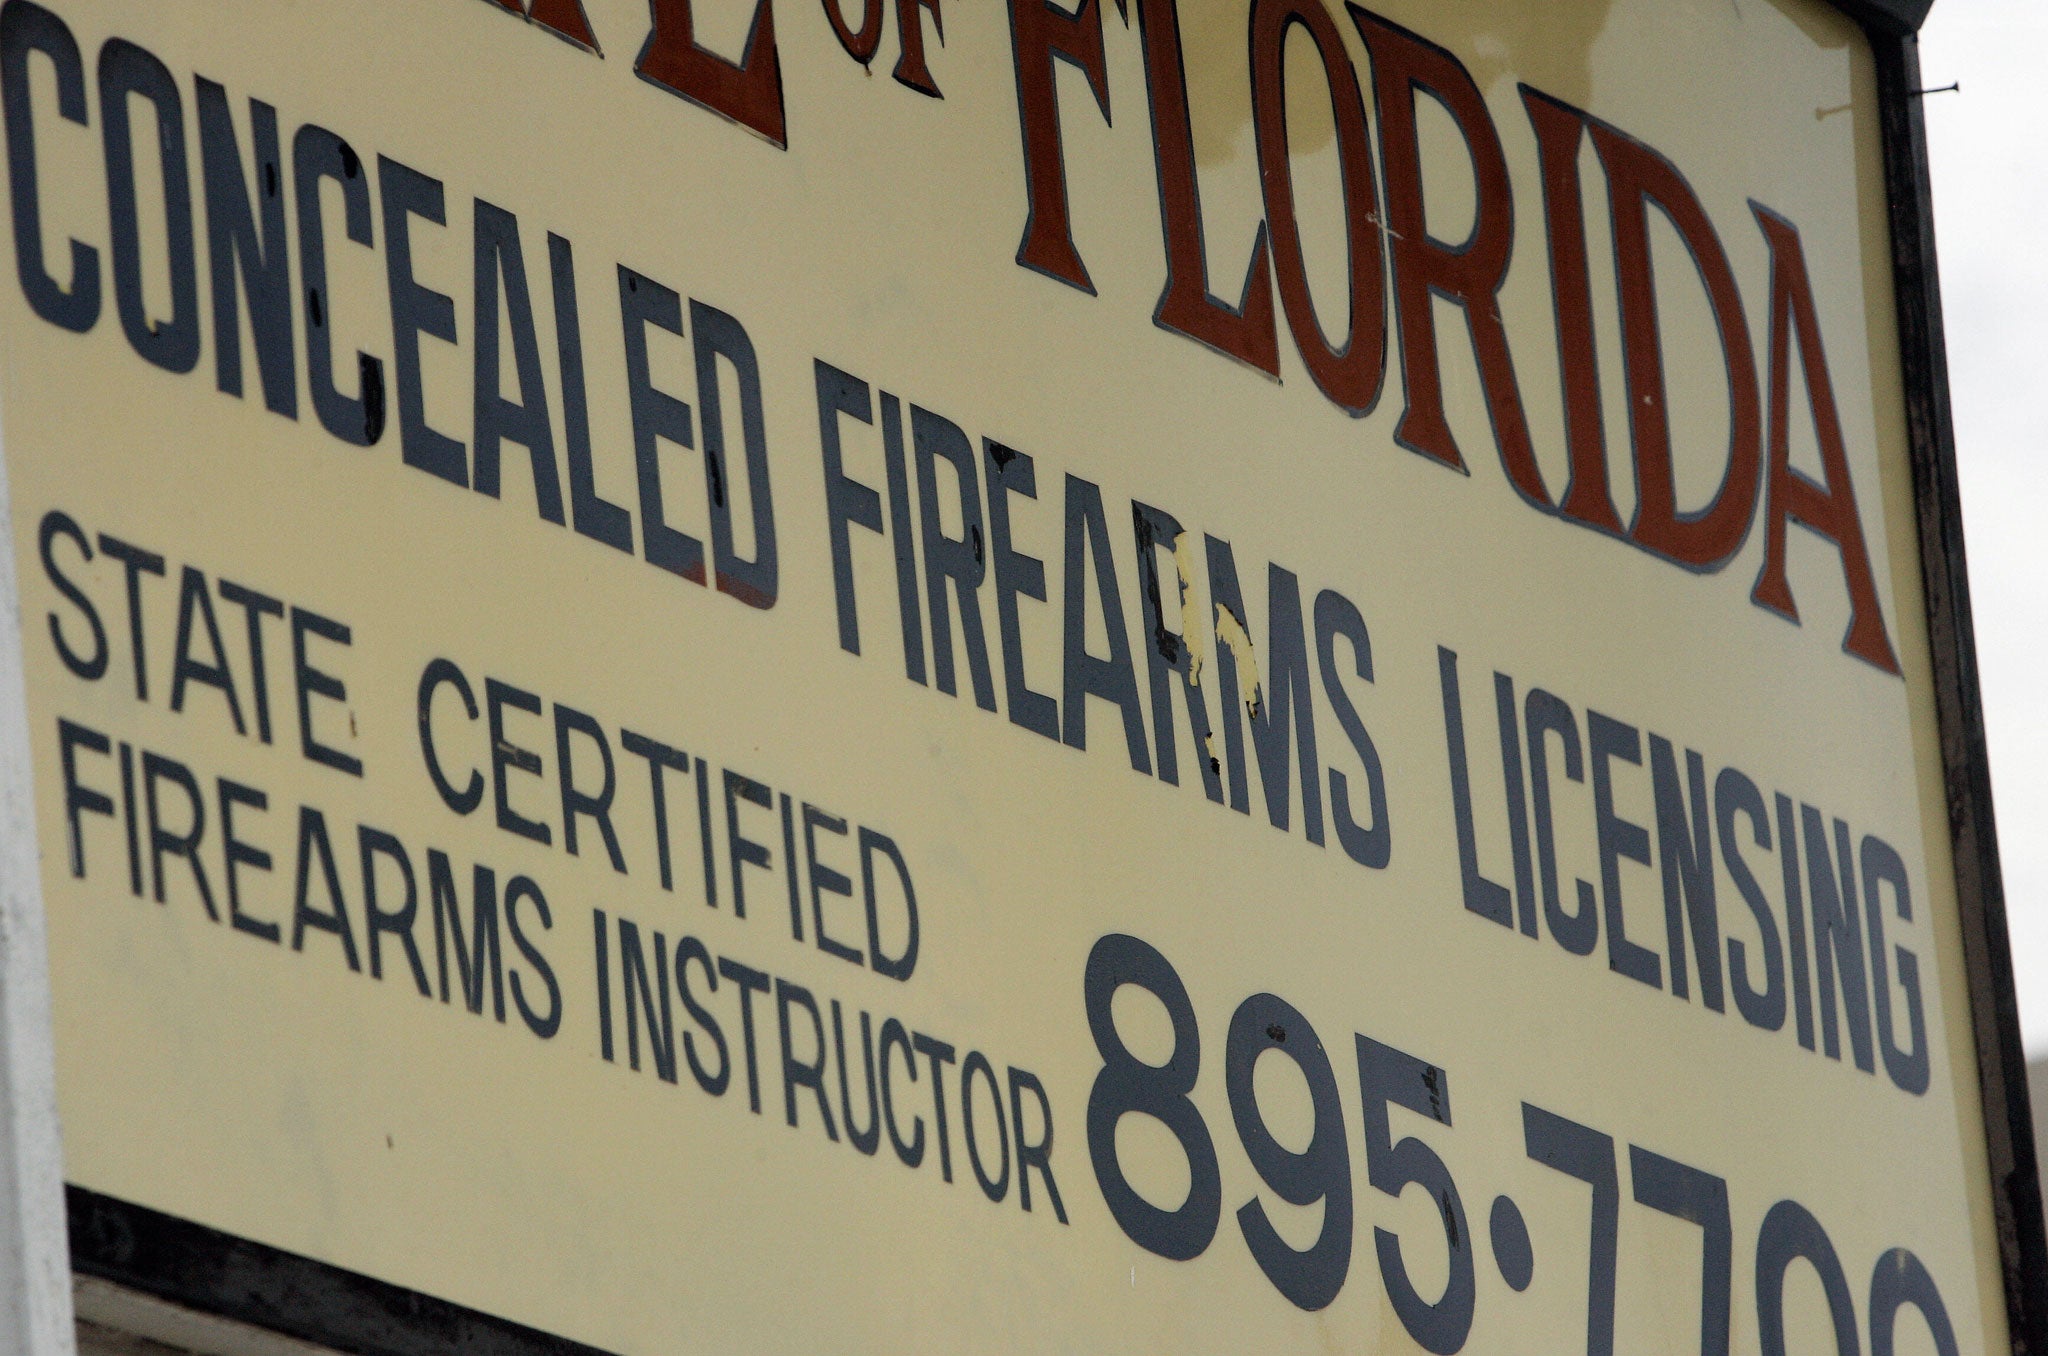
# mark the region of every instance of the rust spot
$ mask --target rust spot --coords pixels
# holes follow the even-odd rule
[[[364,445],[373,445],[378,442],[386,424],[385,392],[382,366],[378,359],[359,352],[358,357],[364,416]]]
[[[705,460],[712,501],[721,508],[727,503],[723,460],[721,456],[707,455]]]

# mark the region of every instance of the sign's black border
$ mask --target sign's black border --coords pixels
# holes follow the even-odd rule
[[[1875,57],[1903,381],[1952,846],[2006,1304],[2014,1356],[2048,1356],[2048,1246],[2009,944],[1967,575],[1936,253],[1917,37],[1894,24],[1925,16],[1927,0],[1836,0],[1865,23]],[[1883,24],[1863,10],[1891,11],[1892,22]]]
[[[1933,0],[1831,0],[1866,31],[1875,57],[1904,390],[1949,816],[2003,1283],[2014,1356],[2048,1356],[2048,1247],[2006,923],[1970,604],[1946,363],[1916,33]],[[601,1356],[590,1348],[362,1275],[72,1186],[66,1188],[73,1269],[194,1308],[362,1356]]]
[[[67,1214],[74,1271],[124,1285],[172,1302],[358,1356],[603,1356],[602,1352],[422,1294],[74,1186],[66,1186]]]
[[[1874,44],[1881,44],[1886,36],[1894,38],[1911,35],[1919,29],[1932,5],[1933,0],[1831,0],[1837,7],[1862,24],[1871,35]]]

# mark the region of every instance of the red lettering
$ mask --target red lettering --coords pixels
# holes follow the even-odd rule
[[[935,31],[943,46],[944,38],[940,0],[896,0],[901,56],[892,74],[897,81],[933,98],[943,97],[931,75],[925,59],[921,10],[930,10]]]
[[[1266,223],[1260,222],[1239,302],[1234,308],[1209,291],[1185,74],[1175,0],[1141,0],[1139,7],[1166,248],[1167,280],[1154,321],[1272,375],[1278,375],[1278,344]]]
[[[1578,162],[1585,118],[1581,112],[1524,85],[1521,95],[1537,137],[1542,178],[1570,474],[1560,511],[1570,519],[1620,537],[1624,532],[1611,493],[1602,422],[1586,232]]]
[[[1844,440],[1799,233],[1791,222],[1752,202],[1752,210],[1769,245],[1771,260],[1768,495],[1765,512],[1766,560],[1752,594],[1753,601],[1796,621],[1799,615],[1786,577],[1786,520],[1794,519],[1838,546],[1852,611],[1843,649],[1889,674],[1901,672],[1885,627],[1856,504]],[[1823,483],[1817,485],[1790,465],[1790,341],[1794,333],[1824,473]]]
[[[529,0],[513,0],[486,0],[496,6],[528,20],[595,54],[601,54],[595,37],[583,8],[582,0]]]
[[[1282,302],[1297,347],[1314,380],[1328,398],[1357,417],[1368,413],[1378,400],[1386,358],[1384,261],[1377,215],[1374,174],[1360,88],[1338,29],[1319,0],[1256,0],[1251,17],[1251,83],[1259,159],[1274,263]],[[1343,347],[1332,346],[1323,333],[1309,291],[1294,204],[1285,115],[1284,54],[1288,31],[1299,24],[1315,45],[1329,83],[1345,201],[1350,310],[1348,333]]]
[[[781,148],[787,146],[783,92],[773,23],[772,0],[757,0],[742,60],[736,64],[698,45],[694,40],[691,0],[651,0],[653,28],[635,68],[644,78],[760,134]]]
[[[1085,74],[1106,122],[1109,117],[1109,101],[1099,0],[1086,0],[1070,15],[1049,0],[1009,0],[1029,210],[1016,262],[1092,294],[1096,291],[1072,240],[1053,63],[1055,57],[1068,61]]]
[[[864,0],[862,27],[856,32],[848,27],[841,10],[841,0],[822,0],[823,8],[834,31],[844,50],[860,64],[866,65],[871,62],[879,46],[883,28],[883,0]]]
[[[1483,98],[1466,69],[1451,52],[1353,4],[1348,9],[1370,51],[1380,136],[1406,407],[1394,435],[1405,446],[1462,470],[1465,465],[1445,415],[1431,296],[1452,300],[1464,310],[1499,454],[1511,482],[1524,497],[1549,508],[1550,501],[1535,460],[1497,297],[1509,267],[1513,234],[1512,196],[1504,153]],[[1416,107],[1417,93],[1427,93],[1448,111],[1466,146],[1475,179],[1476,208],[1472,231],[1464,243],[1451,246],[1427,231]]]
[[[528,16],[531,21],[594,53],[600,50],[590,25],[581,0],[533,0]]]
[[[1674,165],[1654,149],[1599,122],[1588,122],[1609,183],[1638,503],[1630,538],[1654,553],[1693,569],[1712,569],[1724,563],[1741,545],[1751,522],[1760,475],[1760,415],[1754,355],[1738,289],[1726,255],[1702,206]],[[1702,510],[1682,513],[1677,506],[1647,212],[1654,201],[1684,241],[1706,291],[1718,330],[1728,384],[1731,430],[1728,464],[1714,500]]]

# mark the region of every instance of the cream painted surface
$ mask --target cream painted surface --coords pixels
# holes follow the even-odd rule
[[[842,54],[815,5],[777,7],[790,145],[786,152],[630,74],[647,10],[637,0],[588,0],[599,61],[479,1],[209,6],[57,0],[86,57],[92,128],[61,123],[38,63],[36,105],[49,257],[74,235],[100,247],[103,306],[88,335],[60,332],[31,313],[18,285],[0,285],[0,399],[14,496],[68,1175],[82,1185],[621,1353],[730,1349],[1414,1349],[1388,1300],[1371,1237],[1395,1229],[1426,1294],[1443,1283],[1438,1215],[1419,1194],[1385,1197],[1366,1178],[1353,1031],[1443,1066],[1456,1093],[1450,1127],[1392,1113],[1449,1164],[1477,1239],[1477,1315],[1466,1348],[1584,1349],[1587,1187],[1528,1160],[1519,1104],[1531,1102],[1612,1135],[1622,1158],[1616,1350],[1698,1350],[1699,1232],[1631,1201],[1626,1146],[1636,1143],[1727,1180],[1736,1351],[1759,1349],[1753,1265],[1758,1223],[1790,1196],[1821,1220],[1847,1271],[1860,1325],[1873,1267],[1895,1245],[1921,1256],[1967,1351],[2006,1345],[1938,753],[1887,260],[1869,55],[1851,26],[1806,0],[1592,0],[1504,7],[1386,0],[1384,12],[1460,56],[1485,92],[1508,156],[1517,207],[1514,261],[1501,303],[1539,456],[1555,493],[1566,470],[1534,140],[1519,80],[1587,109],[1655,146],[1684,170],[1726,244],[1760,364],[1767,353],[1768,258],[1747,204],[1768,204],[1800,225],[1890,634],[1905,680],[1841,650],[1848,618],[1834,549],[1795,526],[1798,627],[1747,599],[1762,559],[1761,531],[1724,570],[1699,576],[1529,509],[1505,482],[1456,310],[1438,304],[1451,422],[1472,472],[1458,475],[1394,443],[1402,391],[1397,355],[1377,409],[1355,421],[1317,393],[1282,326],[1278,383],[1150,323],[1164,275],[1138,34],[1105,20],[1112,124],[1070,68],[1058,75],[1075,238],[1099,294],[1090,297],[1013,263],[1026,212],[1010,34],[1000,6],[947,6],[944,46],[926,28],[941,102],[886,79],[896,53],[893,13],[872,76]],[[559,458],[561,397],[546,233],[573,240],[598,490],[639,514],[614,264],[736,315],[760,355],[781,561],[781,599],[763,613],[540,520],[521,448],[505,447],[495,502],[401,464],[396,406],[376,447],[346,447],[322,431],[305,396],[295,422],[265,412],[245,334],[242,400],[217,391],[200,205],[200,367],[176,377],[142,361],[123,338],[108,273],[94,54],[111,34],[146,46],[183,90],[196,203],[195,72],[226,85],[246,151],[250,97],[275,104],[286,146],[310,122],[446,182],[448,229],[413,222],[415,274],[454,299],[459,346],[423,339],[427,422],[469,441],[473,200],[517,213]],[[1375,681],[1346,683],[1385,765],[1392,858],[1379,872],[1267,824],[1257,772],[1249,818],[1210,804],[1178,709],[1181,785],[1131,771],[1115,706],[1091,700],[1084,754],[976,708],[963,654],[958,697],[905,681],[889,546],[853,537],[863,656],[838,645],[812,360],[823,360],[1036,458],[1038,500],[1012,499],[1016,547],[1045,561],[1050,605],[1022,602],[1030,681],[1057,696],[1064,476],[1101,486],[1121,588],[1124,630],[1141,638],[1127,524],[1133,498],[1174,512],[1196,582],[1182,616],[1199,627],[1205,684],[1218,663],[1199,533],[1229,540],[1263,646],[1264,561],[1355,601],[1370,628]],[[1878,834],[1901,851],[1915,920],[1891,931],[1921,957],[1933,1085],[1910,1097],[1886,1080],[1536,942],[1463,909],[1437,647],[1455,650],[1487,873],[1510,879],[1490,699],[1496,669]],[[1069,1220],[978,1191],[952,1101],[952,1181],[785,1124],[773,993],[755,1003],[762,1114],[750,1114],[739,1068],[722,1098],[600,1058],[591,910],[755,967],[1043,1079],[1055,1127],[1052,1164]],[[163,905],[130,895],[121,828],[86,817],[87,877],[69,872],[59,718],[264,789],[242,831],[276,860],[245,875],[246,907],[288,936],[298,807],[315,806],[332,833],[357,944],[367,952],[356,827],[404,842],[419,884],[418,937],[433,972],[427,853],[450,855],[466,906],[472,862],[544,890],[554,926],[537,938],[563,988],[561,1031],[536,1037],[422,996],[385,939],[381,981],[317,930],[296,951],[210,921],[175,861]],[[1081,1004],[1089,948],[1105,933],[1143,937],[1173,962],[1203,1038],[1194,1098],[1218,1149],[1224,1210],[1199,1258],[1171,1263],[1134,1246],[1105,1206],[1086,1132],[1099,1056]],[[667,778],[676,890],[660,887],[644,765],[616,746],[622,725],[891,835],[916,883],[922,951],[902,984],[791,941],[784,877],[752,870],[744,920],[721,831],[719,909],[701,891],[694,776]],[[1305,1242],[1320,1207],[1283,1207],[1239,1147],[1221,1072],[1232,1011],[1248,994],[1285,997],[1315,1024],[1343,1103],[1355,1221],[1348,1280],[1334,1303],[1308,1315],[1289,1306],[1248,1255],[1233,1212],[1256,1196]],[[581,856],[561,850],[552,726],[517,714],[551,774],[516,783],[522,812],[555,825],[546,849],[445,807],[421,764],[415,695],[427,662],[454,663],[596,716],[614,743],[624,876],[583,821]],[[274,744],[237,736],[216,690],[167,709],[178,571],[188,564],[341,621],[353,640],[317,650],[349,689],[318,709],[322,737],[363,760],[360,780],[299,757],[285,626],[268,624]],[[1261,211],[1238,0],[1187,0],[1184,20],[1213,291],[1235,295]],[[66,670],[47,638],[51,611],[85,643],[37,557],[49,509],[169,558],[168,580],[149,579],[150,701],[139,703],[128,666],[121,572],[60,558],[91,589],[112,646],[104,678]],[[1682,504],[1697,504],[1727,439],[1712,325],[1668,230],[1657,242]],[[1345,282],[1327,99],[1291,48],[1289,101],[1312,283],[1331,315]],[[384,358],[392,377],[380,216],[378,254],[343,240],[327,208],[335,346]],[[1583,158],[1610,463],[1628,517],[1627,426],[1604,199],[1590,149]],[[1424,119],[1432,230],[1448,239],[1470,220],[1448,121]],[[1133,1181],[1169,1205],[1187,1176],[1172,1139],[1128,1117],[1117,1139]],[[1598,879],[1590,787],[1557,780],[1559,855],[1567,896],[1574,876]],[[1504,1284],[1482,1221],[1511,1195],[1529,1220],[1534,1282]],[[1277,1136],[1299,1146],[1310,1106],[1284,1061],[1258,1082]],[[709,537],[696,459],[663,447],[672,521]],[[488,742],[446,691],[434,729],[455,769],[483,765]],[[1629,935],[1663,950],[1653,869],[1623,867]],[[701,411],[687,342],[654,334],[653,380]],[[1802,1267],[1790,1284],[1791,1350],[1826,1341],[1818,1287]],[[885,486],[878,427],[843,419],[848,475]],[[1310,660],[1325,762],[1363,781]],[[1618,812],[1653,831],[1645,769],[1621,767]],[[1164,1055],[1156,1009],[1119,1002],[1133,1048]],[[736,51],[743,7],[706,3],[704,41]],[[1004,665],[989,585],[981,597],[999,706]],[[1799,462],[1819,471],[1797,382],[1792,424]],[[775,813],[745,809],[749,831],[783,861]],[[81,754],[83,777],[119,799],[114,761]],[[1723,926],[1751,937],[1725,869]],[[737,1058],[736,1008],[722,985],[716,1009]],[[238,664],[240,609],[216,605]]]

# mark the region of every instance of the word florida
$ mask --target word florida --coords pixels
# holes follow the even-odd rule
[[[1329,400],[1359,418],[1378,407],[1391,349],[1398,349],[1404,405],[1393,436],[1402,446],[1460,472],[1468,463],[1446,412],[1436,299],[1454,305],[1471,344],[1496,453],[1514,490],[1537,511],[1620,540],[1691,572],[1716,573],[1737,556],[1763,504],[1764,558],[1750,601],[1796,623],[1800,618],[1787,570],[1786,525],[1794,520],[1837,547],[1850,610],[1843,649],[1888,674],[1900,672],[1876,590],[1801,235],[1789,218],[1752,199],[1751,214],[1769,252],[1767,358],[1761,372],[1735,271],[1713,220],[1677,165],[1652,146],[1598,117],[1524,84],[1519,91],[1538,159],[1569,469],[1562,492],[1553,492],[1540,469],[1499,296],[1510,273],[1516,205],[1502,136],[1472,75],[1454,53],[1352,2],[1341,6],[1370,58],[1362,74],[1327,0],[1245,0],[1246,57],[1264,212],[1242,277],[1210,278],[1177,0],[1117,0],[1117,11],[1141,47],[1166,259],[1156,324],[1278,378],[1282,316],[1309,376]],[[1016,262],[1093,295],[1096,289],[1073,234],[1056,67],[1061,61],[1083,73],[1101,118],[1109,120],[1112,93],[1102,0],[1007,0],[1028,212]],[[1653,208],[1685,245],[1719,337],[1730,432],[1717,490],[1707,504],[1681,504],[1666,387],[1666,345],[1652,269]],[[762,136],[767,154],[792,142],[772,0],[756,0],[744,51],[732,61],[695,42],[691,0],[656,0],[635,73]],[[1348,317],[1318,317],[1311,295],[1289,156],[1285,55],[1289,36],[1307,36],[1328,83],[1344,202]],[[1633,517],[1625,525],[1614,499],[1603,419],[1581,150],[1589,136],[1606,183],[1635,493]],[[902,55],[895,79],[927,96],[944,99],[923,34],[927,15],[943,39],[941,0],[894,0]],[[825,15],[849,58],[871,64],[884,34],[884,0],[825,0]],[[489,0],[597,55],[601,47],[578,0]],[[1425,215],[1425,178],[1476,188],[1470,235],[1455,243],[1431,235]],[[1795,361],[1822,468],[1818,481],[1791,464]],[[1429,161],[1423,151],[1421,103],[1448,114],[1466,154]]]

